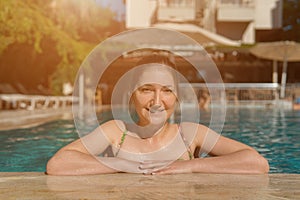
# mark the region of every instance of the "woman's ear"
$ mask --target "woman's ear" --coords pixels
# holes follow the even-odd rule
[[[134,104],[134,98],[132,98],[133,94],[130,99],[129,102],[128,109],[129,107],[129,113],[132,121],[136,123],[137,122],[139,118],[136,112],[136,110]]]
[[[129,105],[136,103],[134,101],[134,92],[128,92]]]
[[[132,93],[131,91],[128,91],[127,94],[128,99],[131,99]]]

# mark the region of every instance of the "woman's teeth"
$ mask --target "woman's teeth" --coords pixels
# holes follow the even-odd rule
[[[151,112],[151,113],[162,112],[165,110],[162,108],[151,108],[147,110]]]

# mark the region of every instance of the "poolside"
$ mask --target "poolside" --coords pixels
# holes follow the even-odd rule
[[[247,175],[209,174],[185,174],[157,176],[149,176],[134,174],[114,174],[86,176],[66,176],[62,177],[56,176],[48,176],[41,173],[5,173],[0,173],[0,199],[221,199],[276,199],[300,199],[300,175],[292,174]]]
[[[28,110],[24,109],[8,110],[1,110],[0,115],[0,130],[7,130],[21,128],[26,128],[35,126],[57,119],[72,119],[73,116],[71,106],[67,106],[67,107],[56,109],[51,108],[43,109]]]

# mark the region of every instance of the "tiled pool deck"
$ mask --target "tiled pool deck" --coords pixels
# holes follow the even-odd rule
[[[280,174],[258,175],[240,175],[218,174],[182,174],[176,175],[150,176],[135,174],[113,174],[101,175],[79,176],[48,176],[42,173],[29,172],[15,173],[8,173],[4,172],[0,174],[0,199],[76,199],[178,199],[210,199],[214,200],[221,199],[239,199],[248,200],[258,199],[262,200],[267,199],[273,200],[296,199],[300,199],[300,174]]]

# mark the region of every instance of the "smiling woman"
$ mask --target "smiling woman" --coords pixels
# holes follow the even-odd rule
[[[267,173],[269,169],[268,162],[254,149],[242,143],[222,136],[206,126],[197,123],[185,121],[178,123],[171,123],[170,119],[174,112],[180,101],[180,96],[177,86],[178,83],[175,68],[175,64],[172,58],[172,54],[160,54],[154,51],[149,55],[145,55],[137,64],[133,69],[132,81],[129,86],[131,90],[127,92],[130,96],[129,102],[137,116],[137,120],[128,123],[117,119],[109,121],[99,126],[95,130],[58,151],[49,161],[47,165],[47,174],[64,175],[97,174],[122,172],[152,174],[195,173],[199,172],[204,173]],[[200,158],[201,153],[208,153],[210,157]]]

